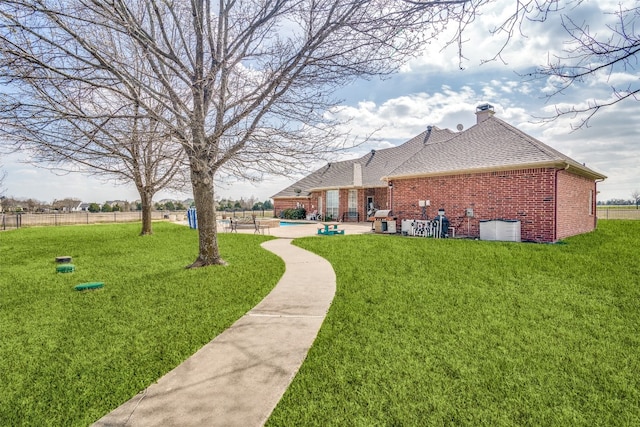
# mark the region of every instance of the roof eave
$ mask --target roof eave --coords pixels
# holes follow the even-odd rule
[[[307,195],[277,195],[271,196],[271,199],[275,199],[273,200],[280,199],[290,199],[294,198],[301,199],[306,199],[310,197],[310,194],[305,194]]]
[[[341,185],[322,187],[315,187],[308,190],[310,192],[314,192],[331,190],[350,189],[357,189],[378,188],[382,188],[386,185],[382,184],[380,185],[363,185],[359,186],[351,185]]]
[[[568,163],[567,168],[568,171],[581,176],[592,179],[597,180],[603,180],[607,178],[607,176],[603,175],[585,167],[584,168],[569,164]]]
[[[569,169],[574,173],[587,177],[595,179],[604,179],[607,177],[585,168],[581,168],[573,165],[565,161],[557,160],[556,161],[538,162],[522,164],[509,165],[480,168],[474,168],[451,170],[431,172],[423,172],[408,174],[391,175],[383,176],[380,180],[387,181],[397,179],[407,179],[427,177],[455,175],[505,171],[512,170],[518,170],[540,168],[547,168],[549,167],[561,169]]]

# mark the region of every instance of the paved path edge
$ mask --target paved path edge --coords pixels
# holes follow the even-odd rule
[[[281,257],[285,263],[285,272],[273,290],[255,307],[192,356],[140,393],[93,424],[97,427],[114,426],[261,426],[265,423],[298,371],[317,335],[335,294],[336,286],[335,272],[327,260],[291,244],[291,239],[274,239],[263,243],[262,247]]]

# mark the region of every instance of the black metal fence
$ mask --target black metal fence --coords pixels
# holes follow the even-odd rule
[[[21,227],[21,214],[0,214],[0,230],[16,229]]]
[[[235,218],[239,217],[241,218],[253,216],[267,218],[271,218],[275,217],[275,212],[273,209],[251,210],[235,209],[237,210],[222,210],[217,211],[217,216],[220,217]]]
[[[62,213],[6,213],[0,214],[1,218],[0,223],[0,230],[13,229],[23,227],[73,225],[122,222],[129,222],[142,221],[141,212],[135,211],[133,212],[121,212],[99,213],[82,212]],[[152,211],[152,220],[159,220],[164,218],[162,211]]]
[[[141,211],[124,212],[116,211],[118,212],[100,213],[81,212],[61,213],[0,213],[0,230],[9,230],[24,227],[73,225],[107,223],[131,222],[142,221],[142,215]],[[261,217],[273,217],[275,211],[271,210],[234,210],[230,211],[221,211],[217,213],[219,217],[247,217],[253,215]],[[187,221],[186,211],[152,211],[152,220]]]
[[[625,219],[640,220],[640,210],[636,209],[625,209],[615,208],[597,207],[597,215],[599,219]]]

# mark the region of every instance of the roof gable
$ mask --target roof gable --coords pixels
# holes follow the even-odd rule
[[[324,189],[358,187],[381,187],[385,186],[381,178],[392,171],[413,155],[423,149],[425,145],[435,143],[441,140],[450,138],[453,133],[448,130],[444,130],[433,127],[398,146],[379,150],[373,150],[357,159],[329,163],[276,194],[272,198],[293,197],[307,197],[310,191]],[[359,164],[362,176],[361,180],[354,178],[354,164]],[[302,190],[299,194],[295,192],[296,188]]]
[[[273,198],[294,197],[307,197],[311,191],[341,188],[382,187],[386,185],[383,180],[413,177],[496,170],[518,169],[537,167],[556,167],[571,168],[572,172],[594,179],[603,179],[607,177],[596,172],[503,121],[495,117],[492,116],[462,132],[453,132],[449,130],[432,127],[399,146],[380,150],[374,150],[357,159],[329,163],[273,196]],[[354,176],[354,166],[357,162],[362,174],[361,180]],[[296,188],[302,190],[299,194],[295,192]]]
[[[593,171],[565,155],[501,120],[491,117],[473,126],[464,132],[458,133],[448,140],[426,146],[419,152],[385,176],[386,179],[444,174],[485,170],[499,170],[540,166],[571,166],[579,173],[596,178],[604,178],[604,176]]]

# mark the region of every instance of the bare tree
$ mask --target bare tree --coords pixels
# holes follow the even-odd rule
[[[192,267],[224,263],[218,249],[215,215],[215,182],[228,176],[256,179],[264,173],[285,173],[323,158],[349,142],[348,136],[341,132],[332,110],[339,102],[331,96],[334,90],[359,78],[391,73],[447,25],[457,25],[458,33],[473,19],[478,8],[493,0],[408,1],[366,0],[246,0],[194,0],[190,2],[99,0],[6,0],[0,7],[0,24],[4,30],[0,38],[2,67],[10,83],[58,78],[73,85],[112,93],[113,98],[125,99],[162,125],[184,148],[189,163],[191,183],[199,219],[199,254]],[[134,66],[142,60],[145,72],[141,77]],[[168,114],[157,112],[158,103]],[[527,5],[518,2],[518,11]]]
[[[70,77],[63,73],[67,68],[51,60],[47,67],[57,66],[56,71],[51,73],[42,63],[36,70],[25,70],[23,64],[7,64],[10,72],[4,75],[22,82],[10,92],[0,96],[0,119],[5,140],[11,141],[10,148],[29,151],[31,162],[65,172],[79,172],[88,173],[123,183],[134,183],[140,196],[142,208],[142,235],[152,234],[152,198],[160,189],[183,189],[187,183],[183,148],[172,136],[171,130],[156,118],[165,113],[161,103],[148,100],[144,107],[153,111],[152,115],[145,114],[138,101],[141,94],[137,87],[105,88],[104,83],[84,82],[82,75]],[[130,70],[142,81],[146,73],[138,55],[129,57]],[[76,73],[81,69],[82,61],[75,57]],[[121,58],[127,58],[123,52]]]
[[[635,190],[631,193],[632,199],[633,201],[636,206],[636,210],[640,208],[640,191],[636,190]]]
[[[535,13],[529,13],[529,18],[545,21],[550,12],[560,12],[562,25],[568,37],[563,43],[562,54],[550,56],[548,64],[526,75],[535,78],[551,79],[556,90],[547,96],[551,98],[578,84],[602,75],[610,77],[619,72],[635,72],[640,51],[640,7],[637,2],[620,2],[615,9],[604,14],[615,17],[615,23],[606,26],[606,31],[591,30],[592,23],[577,20],[581,10],[590,4],[581,0],[565,0],[561,2],[555,1],[531,2]],[[636,77],[630,83],[628,79],[622,84],[611,83],[610,96],[606,99],[587,100],[584,106],[557,107],[555,115],[546,119],[551,120],[567,115],[581,118],[576,127],[588,126],[589,119],[600,110],[623,101],[640,101],[640,85]]]

